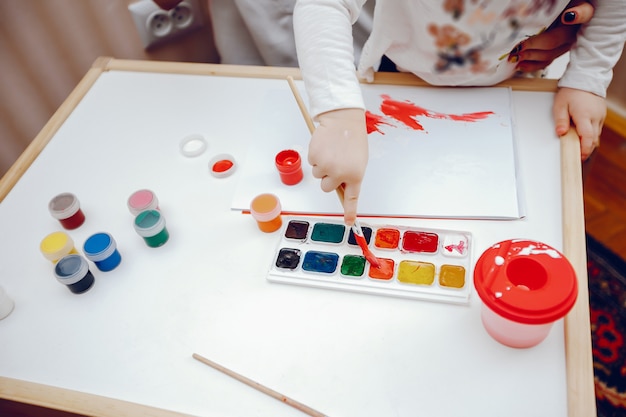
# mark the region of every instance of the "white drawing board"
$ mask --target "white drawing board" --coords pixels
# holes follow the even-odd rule
[[[366,216],[445,218],[477,218],[514,219],[523,217],[523,204],[518,196],[521,190],[517,180],[515,147],[510,90],[506,88],[457,89],[363,84],[362,88],[368,112],[369,150],[370,157],[359,200],[359,214]],[[233,209],[246,210],[254,196],[264,192],[272,192],[280,197],[284,211],[292,213],[341,214],[341,207],[334,193],[324,195],[320,188],[318,179],[313,178],[307,156],[310,135],[299,113],[295,120],[286,118],[297,105],[287,86],[278,85],[278,90],[269,89],[264,93],[271,106],[264,106],[259,117],[264,126],[256,140],[251,141],[232,205]],[[286,185],[281,182],[274,164],[275,155],[286,148],[300,152],[303,163],[304,180],[296,185]],[[306,99],[303,83],[299,83],[301,94]]]

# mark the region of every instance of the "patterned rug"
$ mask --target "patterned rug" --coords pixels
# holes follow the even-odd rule
[[[596,398],[598,417],[619,417],[626,416],[626,262],[589,236],[587,236],[588,267],[590,298],[591,321]]]

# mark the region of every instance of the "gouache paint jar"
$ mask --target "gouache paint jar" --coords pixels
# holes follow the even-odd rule
[[[59,282],[67,286],[72,293],[79,294],[83,293],[91,288],[95,280],[89,268],[87,260],[81,256],[76,254],[68,255],[59,260],[55,266],[54,271],[55,276]]]
[[[85,217],[80,207],[79,201],[75,195],[71,193],[63,193],[54,197],[49,203],[49,211],[52,216],[58,220],[65,229],[72,230],[81,226],[85,222]]]
[[[274,232],[282,227],[281,209],[281,205],[277,196],[268,193],[259,195],[252,200],[250,210],[251,214],[257,222],[259,229],[264,232],[269,233]]]
[[[143,211],[150,210],[159,210],[159,203],[158,199],[154,193],[150,190],[146,189],[142,189],[135,192],[128,198],[127,204],[129,211],[135,216],[136,216]]]
[[[564,255],[555,249],[541,242],[526,240],[507,240],[492,246],[482,254],[476,264],[474,272],[474,285],[482,303],[481,318],[486,331],[496,340],[504,345],[516,348],[530,348],[542,342],[548,335],[553,323],[564,317],[574,305],[578,292],[577,278],[574,269]]]
[[[236,169],[236,165],[235,160],[233,156],[228,154],[219,154],[212,158],[209,162],[209,168],[211,175],[217,178],[224,178],[229,176],[233,174]]]
[[[0,321],[6,317],[13,311],[14,307],[14,302],[9,296],[6,292],[3,287],[0,286]]]
[[[116,242],[110,234],[102,232],[91,235],[86,241],[83,246],[83,251],[86,257],[93,262],[99,270],[106,272],[114,269],[121,263],[121,255],[117,249]]]
[[[40,243],[40,250],[46,259],[47,259],[54,263],[63,257],[70,254],[77,254],[73,240],[69,235],[61,231],[57,231],[46,236]]]
[[[303,178],[303,172],[301,164],[301,158],[298,152],[294,150],[283,150],[276,155],[275,160],[275,164],[278,170],[282,182],[287,185],[294,185],[300,182]]]
[[[134,223],[134,227],[136,231],[144,240],[149,247],[159,247],[165,244],[169,238],[169,233],[166,227],[165,219],[159,211],[155,210],[148,210],[140,213],[136,216]]]

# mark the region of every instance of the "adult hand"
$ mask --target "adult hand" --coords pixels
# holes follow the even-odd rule
[[[572,0],[564,11],[560,16],[547,30],[537,35],[531,37],[517,45],[510,54],[508,58],[510,62],[517,62],[517,70],[521,72],[532,72],[546,68],[549,65],[557,58],[566,52],[569,51],[576,40],[576,34],[581,24],[588,23],[592,18],[594,11],[594,7],[589,2],[581,0]]]
[[[368,160],[368,142],[364,109],[340,109],[318,115],[319,124],[313,134],[309,145],[308,160],[312,167],[312,173],[315,178],[321,179],[320,184],[322,190],[326,192],[334,191],[339,187],[343,187],[344,220],[347,225],[351,226],[356,218],[358,200],[362,181]]]

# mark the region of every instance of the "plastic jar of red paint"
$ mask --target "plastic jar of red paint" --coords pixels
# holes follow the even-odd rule
[[[564,317],[574,305],[578,294],[578,285],[575,271],[565,256],[555,249],[543,243],[529,240],[507,240],[492,246],[483,253],[476,264],[474,272],[474,284],[482,303],[481,318],[486,331],[497,341],[508,346],[518,348],[526,348],[534,346],[543,341],[548,335],[553,323]]]
[[[148,210],[140,213],[136,216],[134,223],[134,227],[136,231],[144,240],[147,245],[155,248],[163,245],[169,240],[169,233],[166,227],[165,219],[159,211],[155,210]]]
[[[300,182],[303,178],[303,172],[301,164],[301,157],[297,151],[289,149],[290,150],[284,150],[278,153],[275,158],[275,164],[278,170],[282,182],[287,185],[294,185]]]
[[[63,193],[54,197],[49,203],[48,207],[51,215],[58,220],[64,228],[70,230],[78,228],[84,223],[85,219],[84,213],[81,210],[79,201],[75,195],[71,193]]]
[[[219,178],[224,178],[229,176],[233,174],[236,169],[236,165],[235,160],[233,156],[228,154],[220,154],[213,157],[209,162],[209,169],[212,176]]]
[[[273,194],[265,193],[267,194],[261,194],[257,196],[252,200],[250,210],[251,214],[257,222],[259,229],[264,232],[269,233],[274,232],[282,227],[281,209],[281,205],[278,197]]]
[[[55,266],[54,271],[55,276],[59,282],[67,286],[72,293],[79,294],[83,293],[91,288],[95,280],[89,268],[87,260],[81,256],[76,254],[68,255],[59,260]]]
[[[40,250],[46,259],[47,259],[54,263],[63,257],[70,254],[77,254],[73,240],[69,235],[62,231],[58,231],[50,234],[45,237],[42,240],[40,244]]]
[[[86,240],[83,246],[83,251],[86,257],[94,263],[98,269],[105,272],[115,269],[121,263],[121,256],[117,248],[114,238],[108,233],[101,232],[92,235]]]
[[[129,211],[135,216],[136,216],[143,211],[150,210],[159,210],[159,202],[157,197],[154,192],[148,189],[143,189],[135,192],[128,198],[127,204]]]

